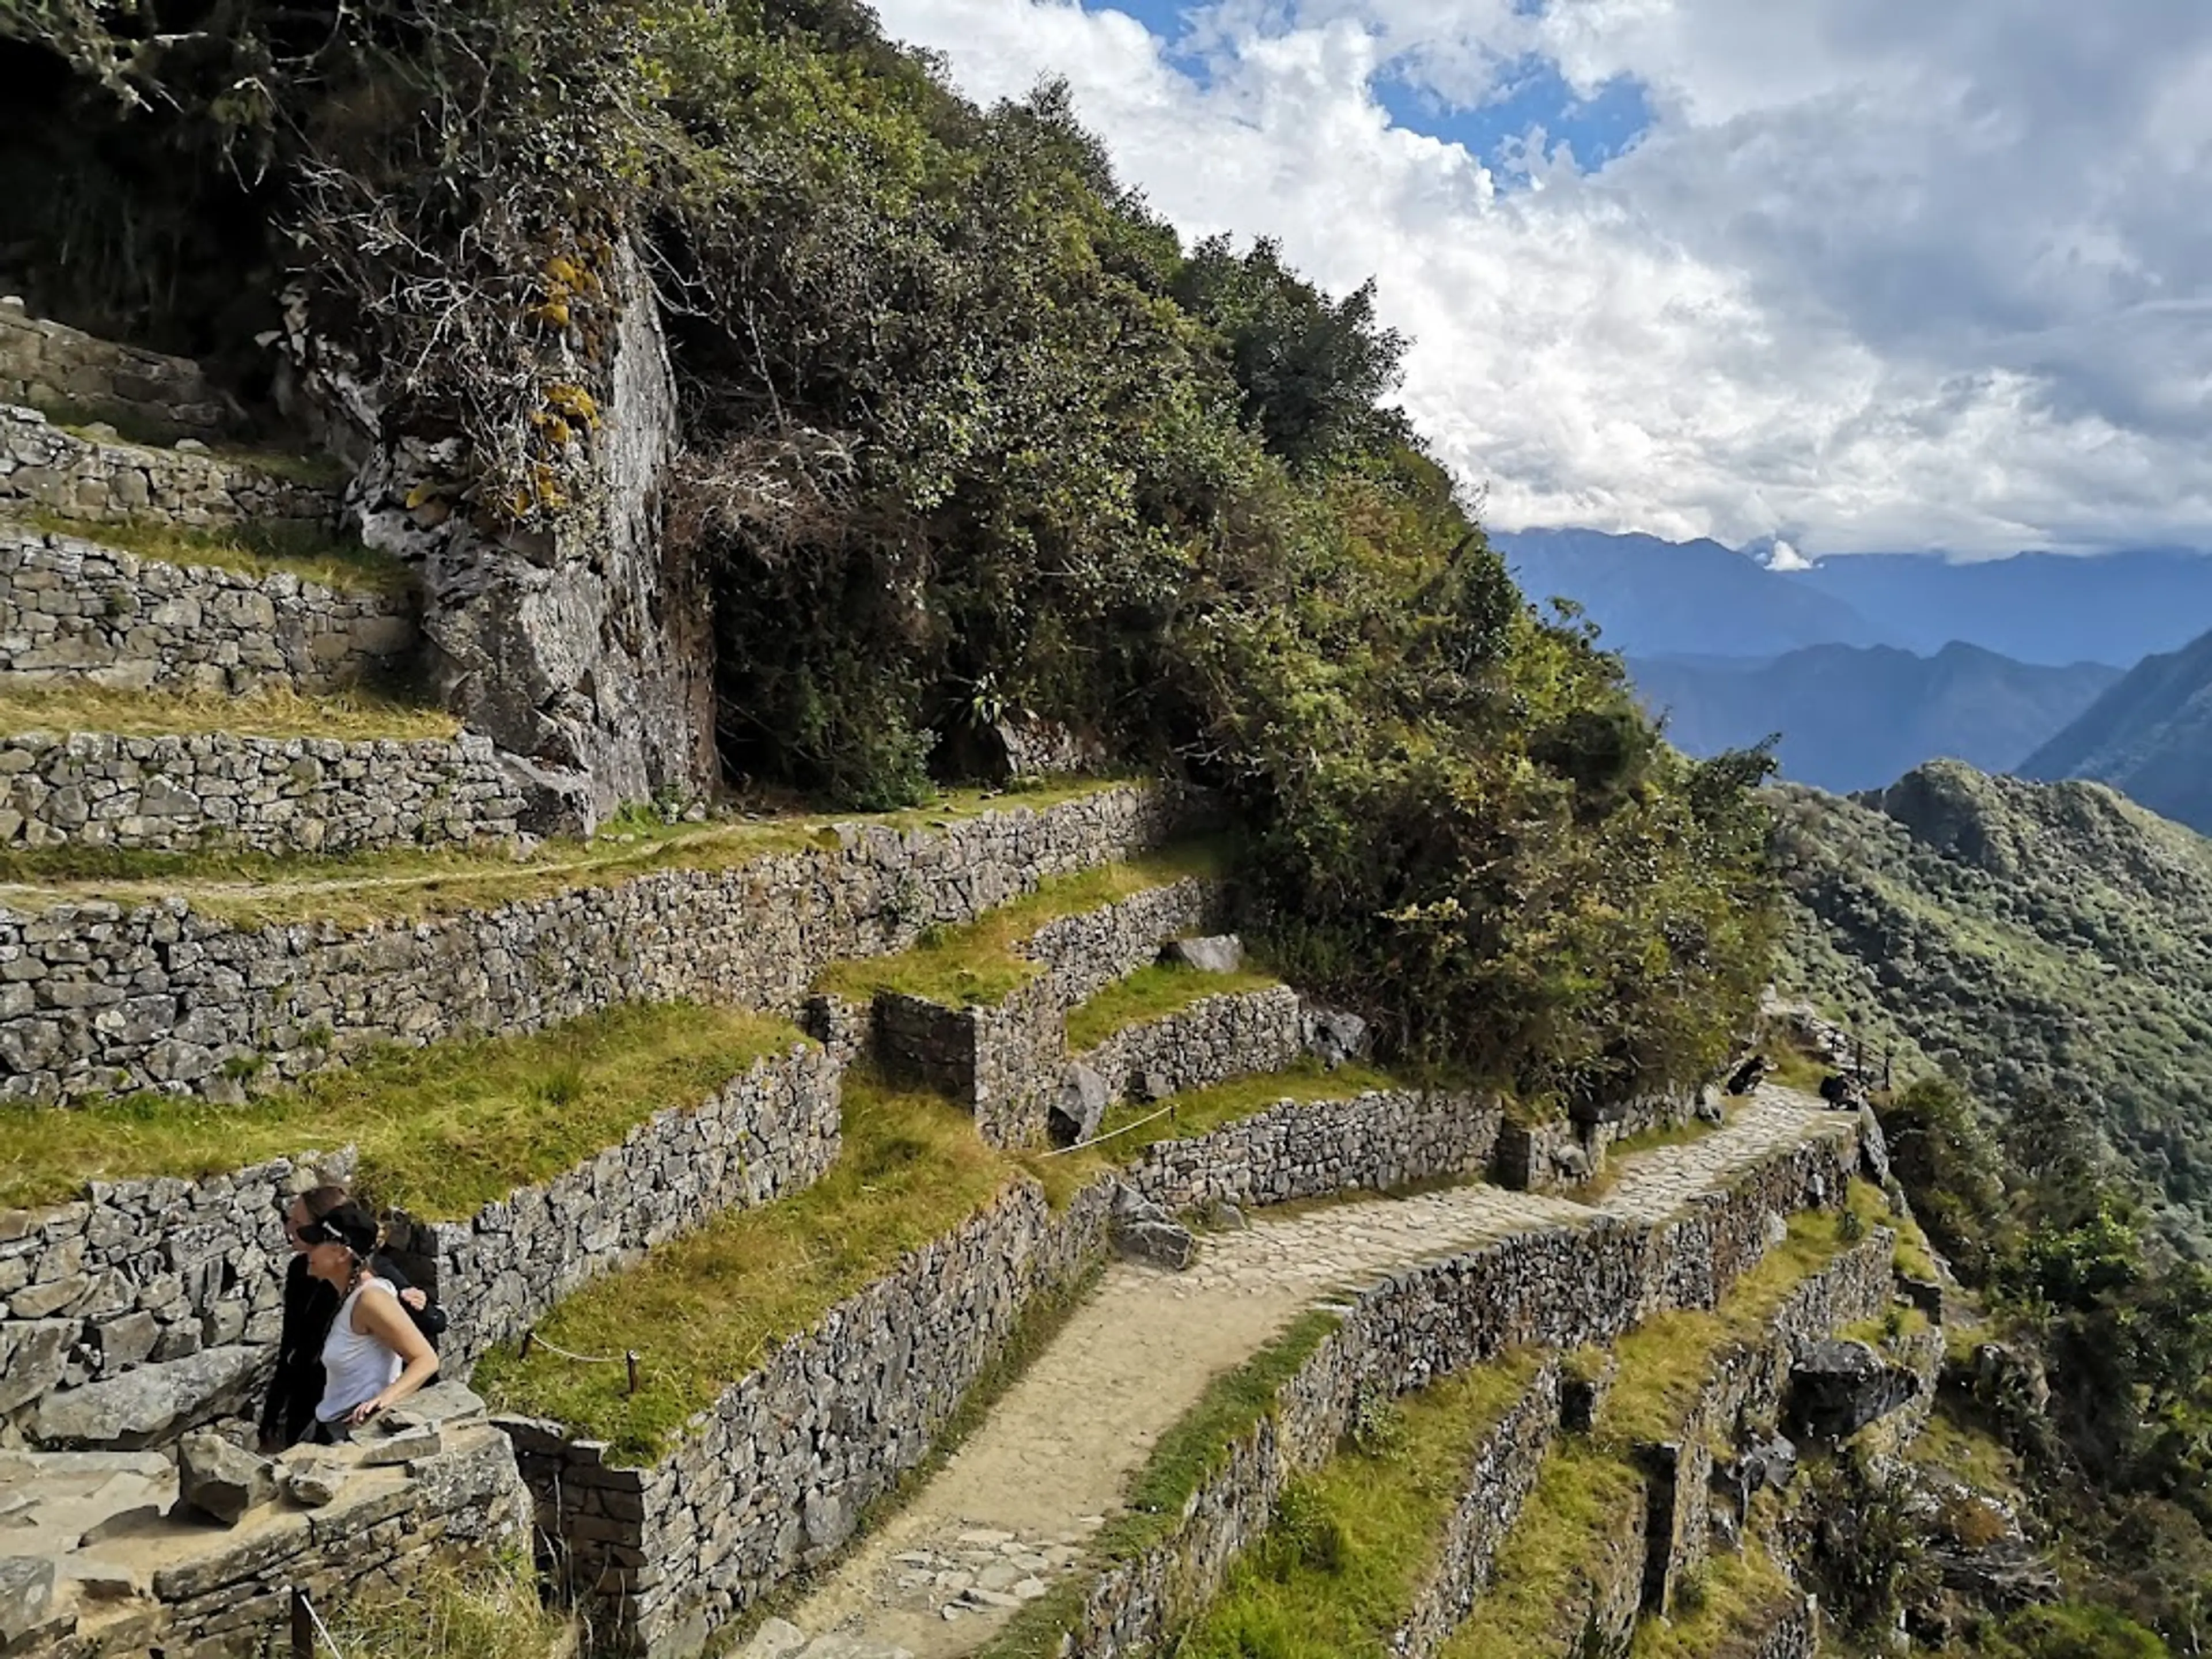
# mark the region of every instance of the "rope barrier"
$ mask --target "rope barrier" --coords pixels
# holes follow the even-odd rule
[[[1172,1103],[1154,1113],[1111,1131],[1066,1147],[1055,1149],[1042,1155],[1048,1157],[1058,1157],[1097,1146],[1174,1112],[1176,1107]]]
[[[319,1635],[335,1659],[345,1659],[345,1656],[314,1606],[307,1589],[296,1584],[291,1588],[291,1645],[293,1659],[312,1659],[314,1635]]]
[[[640,1386],[640,1355],[636,1350],[629,1350],[618,1356],[591,1356],[576,1353],[561,1347],[532,1330],[525,1333],[520,1344],[520,1356],[526,1358],[535,1347],[542,1347],[558,1357],[574,1363],[591,1364],[623,1363],[627,1365],[629,1394],[635,1395]]]

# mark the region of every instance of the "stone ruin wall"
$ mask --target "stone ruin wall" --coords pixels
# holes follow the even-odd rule
[[[1304,1054],[1303,1002],[1297,991],[1280,986],[1203,998],[1175,1012],[1127,1027],[1074,1059],[1101,1074],[1112,1095],[1162,1099],[1250,1073],[1282,1072]]]
[[[1154,850],[1191,821],[1183,800],[1157,787],[1124,785],[1037,810],[1013,806],[924,831],[842,824],[821,846],[719,871],[673,870],[447,916],[353,927],[325,921],[250,927],[196,914],[178,900],[125,908],[102,901],[57,905],[42,913],[0,912],[0,981],[19,1006],[0,1018],[0,1098],[55,1102],[145,1089],[226,1099],[241,1092],[225,1062],[259,1056],[268,1082],[299,1078],[378,1042],[417,1045],[465,1035],[532,1032],[623,1001],[689,1000],[791,1013],[830,962],[908,949],[927,927],[963,924],[1034,889],[1039,881]]]
[[[1071,1285],[1104,1253],[1111,1180],[1090,1188],[1058,1217],[1026,1181],[953,1235],[907,1257],[896,1272],[837,1307],[700,1413],[673,1449],[646,1468],[610,1465],[605,1443],[571,1437],[556,1425],[508,1419],[521,1468],[569,1586],[595,1601],[597,1627],[621,1631],[624,1650],[661,1658],[696,1653],[709,1634],[797,1573],[827,1561],[901,1471],[917,1463],[1038,1298]],[[1607,1340],[1662,1308],[1710,1307],[1765,1253],[1775,1217],[1840,1201],[1859,1155],[1856,1137],[1835,1135],[1779,1155],[1674,1219],[1650,1226],[1607,1221],[1518,1235],[1439,1263],[1401,1272],[1370,1291],[1285,1392],[1285,1408],[1199,1497],[1176,1541],[1100,1581],[1085,1614],[1086,1655],[1133,1654],[1160,1639],[1176,1611],[1212,1592],[1233,1553],[1263,1531],[1284,1480],[1332,1450],[1362,1389],[1400,1393],[1526,1343],[1564,1348]],[[1409,1145],[1370,1143],[1373,1167],[1351,1172],[1354,1185],[1378,1185],[1384,1168],[1406,1167],[1432,1142],[1416,1133]],[[1156,1155],[1158,1170],[1189,1169],[1212,1138]],[[1233,1125],[1218,1139],[1232,1166],[1249,1159]]]
[[[45,410],[68,408],[169,443],[182,437],[216,442],[239,431],[242,418],[234,404],[190,360],[103,340],[57,322],[30,317],[19,297],[0,297],[0,403]]]
[[[38,509],[82,520],[121,522],[151,517],[188,527],[217,527],[245,521],[335,524],[339,492],[325,485],[294,481],[201,448],[155,448],[111,440],[79,437],[31,409],[0,404],[0,508]]]
[[[410,657],[418,644],[413,595],[329,588],[285,572],[256,575],[210,565],[173,565],[64,534],[0,522],[0,672],[19,682],[90,684],[122,690],[242,693],[270,685],[306,696],[335,692],[386,678]]]
[[[1288,1480],[1333,1455],[1363,1395],[1401,1394],[1524,1345],[1562,1350],[1611,1341],[1651,1314],[1674,1308],[1711,1308],[1762,1257],[1775,1217],[1841,1202],[1860,1154],[1856,1136],[1825,1138],[1772,1158],[1674,1218],[1651,1225],[1612,1221],[1516,1235],[1443,1261],[1403,1270],[1361,1294],[1341,1323],[1277,1395],[1277,1409],[1232,1446],[1223,1466],[1193,1495],[1174,1537],[1101,1575],[1059,1652],[1060,1659],[1122,1659],[1159,1650],[1179,1625],[1219,1593],[1232,1562],[1265,1533]],[[1630,1606],[1640,1584],[1644,1553],[1640,1514],[1620,1554],[1634,1570]]]
[[[106,1424],[146,1423],[157,1440],[238,1407],[253,1389],[279,1333],[283,1279],[291,1255],[280,1227],[280,1204],[320,1181],[354,1174],[352,1151],[311,1153],[204,1179],[93,1182],[86,1198],[43,1210],[0,1212],[0,1434],[76,1441]],[[721,1212],[766,1203],[811,1185],[834,1162],[839,1144],[838,1065],[810,1042],[756,1064],[701,1104],[665,1109],[574,1169],[451,1222],[390,1217],[392,1251],[440,1298],[452,1322],[440,1349],[448,1373],[460,1376],[489,1346],[517,1338],[563,1296]],[[168,1389],[178,1364],[191,1365],[191,1386]]]
[[[177,853],[211,847],[271,854],[336,854],[396,848],[452,848],[512,841],[533,806],[526,781],[483,737],[353,741],[302,737],[276,738],[222,733],[149,737],[34,732],[0,737],[0,848],[41,848],[70,846]],[[38,1006],[27,986],[8,986],[0,1009],[22,1014]]]

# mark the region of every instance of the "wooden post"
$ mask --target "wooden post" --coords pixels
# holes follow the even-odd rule
[[[531,1352],[535,1340],[534,1330],[526,1330],[522,1337],[520,1347],[520,1358],[527,1358]]]
[[[625,1354],[626,1367],[628,1375],[628,1393],[633,1396],[639,1389],[639,1353],[635,1350],[628,1350]]]
[[[313,1659],[314,1641],[313,1620],[307,1589],[295,1584],[290,1590],[289,1627],[291,1659]]]

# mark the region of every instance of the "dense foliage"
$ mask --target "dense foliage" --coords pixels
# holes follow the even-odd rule
[[[156,153],[246,201],[277,232],[240,257],[304,283],[322,330],[357,350],[386,395],[386,433],[457,436],[456,503],[509,534],[590,510],[574,486],[596,434],[613,316],[646,270],[670,317],[689,447],[670,505],[671,544],[716,570],[725,761],[734,772],[872,806],[916,801],[1007,716],[1044,716],[1221,789],[1247,833],[1251,869],[1296,971],[1377,1014],[1403,1051],[1478,1067],[1536,1106],[1683,1080],[1717,1060],[1764,975],[1771,923],[1755,755],[1694,765],[1662,746],[1589,636],[1526,608],[1443,472],[1389,407],[1403,342],[1376,321],[1370,288],[1336,300],[1286,269],[1273,243],[1188,249],[1124,189],[1056,89],[984,112],[961,100],[849,0],[487,0],[481,5],[155,0],[121,11],[79,0],[0,0],[1,71],[58,50],[79,68],[44,167],[87,181],[12,257],[63,275],[52,291],[172,338],[209,327],[157,246],[72,273],[71,247],[124,247],[149,211],[118,151]]]

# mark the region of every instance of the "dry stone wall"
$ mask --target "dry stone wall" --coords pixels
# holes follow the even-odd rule
[[[0,504],[41,509],[78,520],[113,522],[148,517],[188,526],[210,527],[249,521],[336,522],[339,497],[334,488],[301,483],[218,455],[188,438],[180,447],[159,448],[77,435],[53,424],[33,409],[0,405]]]
[[[1426,1181],[1469,1176],[1485,1170],[1492,1156],[1501,1115],[1495,1100],[1455,1091],[1370,1091],[1338,1100],[1285,1100],[1199,1139],[1164,1141],[1147,1148],[1125,1171],[1124,1181],[1171,1212],[1205,1210],[1218,1203],[1264,1206],[1361,1190],[1388,1191]]]
[[[283,572],[258,576],[216,567],[168,565],[74,537],[0,522],[0,673],[24,682],[67,681],[125,690],[241,692],[271,684],[304,695],[337,691],[376,678],[412,653],[418,641],[412,595],[331,589]]]
[[[1290,988],[1278,986],[1254,991],[1205,997],[1172,1013],[1124,1029],[1077,1059],[1097,1072],[1115,1095],[1136,1094],[1157,1100],[1246,1074],[1283,1071],[1304,1053],[1300,997]]]
[[[438,848],[511,839],[532,805],[525,780],[483,736],[349,742],[309,737],[275,738],[219,732],[149,738],[95,732],[29,732],[0,738],[0,847],[33,848],[73,846],[172,852],[216,847],[272,854],[342,853],[405,846]],[[0,991],[0,1007],[27,1012],[37,1004],[27,987]]]
[[[969,1107],[986,1138],[1000,1146],[1026,1146],[1042,1138],[1048,1101],[1066,1070],[1066,1011],[1157,959],[1163,943],[1218,925],[1227,908],[1227,890],[1218,880],[1190,877],[1149,889],[1109,904],[1049,921],[1015,948],[1018,954],[1041,965],[1041,974],[995,1004],[956,1008],[896,992],[876,997],[872,1024],[876,1052],[894,1073],[915,1079]],[[1247,1069],[1269,1069],[1272,1063],[1262,1058]]]
[[[278,1212],[289,1198],[325,1179],[348,1179],[356,1162],[348,1147],[327,1155],[315,1152],[204,1179],[93,1182],[82,1200],[41,1211],[0,1212],[0,1433],[9,1420],[32,1438],[77,1437],[108,1408],[118,1423],[181,1378],[170,1366],[217,1351],[228,1357],[217,1374],[196,1366],[191,1388],[235,1393],[278,1336],[283,1278],[290,1259]],[[437,1292],[452,1322],[441,1349],[448,1373],[459,1375],[493,1343],[516,1337],[563,1295],[720,1212],[757,1205],[812,1184],[834,1162],[839,1143],[838,1066],[820,1048],[807,1042],[756,1064],[703,1103],[666,1109],[578,1168],[452,1222],[392,1217],[392,1242],[402,1261]],[[151,1431],[156,1439],[205,1415],[187,1401],[175,1422]],[[71,1401],[82,1388],[105,1393]]]
[[[538,1528],[558,1543],[555,1566],[593,1620],[625,1650],[659,1656],[696,1653],[712,1632],[794,1573],[828,1562],[850,1538],[863,1512],[925,1457],[970,1389],[1003,1352],[1026,1310],[1041,1297],[1069,1290],[1103,1255],[1109,1195],[1094,1188],[1055,1217],[1036,1184],[1024,1181],[952,1234],[908,1255],[892,1273],[842,1304],[692,1419],[678,1447],[649,1469],[611,1466],[603,1443],[571,1439],[555,1425],[501,1419],[514,1438],[520,1468],[538,1501]]]
[[[48,409],[68,406],[168,442],[185,436],[215,441],[240,430],[243,420],[234,404],[192,361],[100,339],[61,324],[30,316],[20,298],[0,296],[0,403]]]
[[[60,904],[35,914],[0,910],[0,994],[14,999],[0,1016],[0,1098],[58,1101],[147,1088],[223,1098],[240,1092],[225,1062],[258,1055],[269,1080],[301,1077],[368,1044],[535,1030],[625,1000],[694,1000],[792,1012],[830,962],[909,948],[926,926],[962,924],[1033,889],[1040,880],[1154,849],[1191,820],[1184,802],[1158,788],[1126,785],[1040,809],[1011,808],[915,831],[844,824],[828,845],[715,871],[673,870],[446,917],[354,926],[323,921],[248,927],[196,914],[180,899],[126,908],[103,901]]]
[[[1782,1216],[1841,1201],[1859,1157],[1856,1135],[1808,1141],[1751,1170],[1733,1186],[1655,1225],[1611,1221],[1516,1235],[1458,1256],[1402,1270],[1359,1297],[1340,1325],[1278,1394],[1275,1411],[1234,1444],[1219,1468],[1190,1498],[1173,1537],[1100,1575],[1057,1650],[1060,1659],[1120,1659],[1160,1650],[1178,1626],[1221,1590],[1231,1564],[1267,1529],[1287,1481],[1333,1455],[1361,1398],[1376,1393],[1401,1394],[1524,1344],[1557,1349],[1607,1343],[1649,1315],[1670,1308],[1711,1308],[1763,1255]],[[1621,1595],[1632,1619],[1644,1562],[1642,1511],[1625,1517],[1618,1547],[1626,1585]]]
[[[605,1443],[573,1438],[556,1425],[506,1419],[559,1571],[625,1650],[665,1658],[696,1653],[713,1632],[798,1571],[825,1563],[851,1534],[864,1510],[919,1461],[1038,1297],[1073,1284],[1105,1251],[1113,1184],[1091,1187],[1057,1218],[1026,1181],[953,1235],[907,1257],[891,1274],[835,1309],[692,1419],[677,1446],[650,1468],[612,1465]],[[1218,1589],[1231,1560],[1266,1528],[1284,1482],[1334,1449],[1358,1400],[1379,1389],[1393,1395],[1523,1344],[1564,1348],[1609,1339],[1659,1305],[1710,1307],[1765,1252],[1778,1217],[1840,1199],[1857,1158],[1856,1139],[1838,1135],[1796,1147],[1746,1174],[1735,1188],[1656,1226],[1601,1221],[1516,1235],[1455,1258],[1401,1270],[1367,1292],[1279,1396],[1279,1411],[1231,1450],[1228,1466],[1193,1498],[1175,1540],[1102,1577],[1064,1654],[1135,1654],[1160,1641],[1176,1619]],[[1246,1157],[1231,1129],[1218,1141],[1226,1160]],[[1187,1167],[1205,1141],[1158,1166]]]
[[[1431,1659],[1468,1613],[1490,1578],[1495,1558],[1534,1487],[1553,1437],[1561,1424],[1561,1366],[1555,1355],[1546,1358],[1525,1390],[1477,1446],[1453,1513],[1445,1525],[1435,1566],[1416,1592],[1413,1607],[1389,1639],[1395,1659]]]

